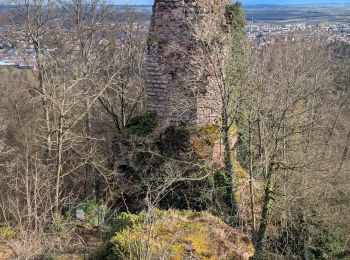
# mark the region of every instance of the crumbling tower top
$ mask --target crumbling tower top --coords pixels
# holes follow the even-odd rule
[[[155,0],[151,22],[148,43],[147,68],[147,82],[146,86],[147,94],[146,106],[148,110],[156,112],[164,124],[176,124],[185,123],[202,125],[220,121],[221,111],[221,103],[220,84],[215,77],[213,69],[221,64],[212,64],[214,60],[210,58],[213,54],[207,49],[204,53],[200,46],[200,41],[197,36],[197,26],[202,22],[214,20],[217,25],[211,29],[215,30],[220,29],[225,19],[225,10],[228,0]]]

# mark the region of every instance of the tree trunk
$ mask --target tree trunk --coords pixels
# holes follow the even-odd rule
[[[234,177],[233,174],[233,170],[231,150],[230,136],[228,122],[227,118],[224,114],[223,119],[223,125],[222,129],[224,137],[223,139],[224,145],[224,161],[225,173],[228,180],[228,183],[225,184],[226,186],[227,206],[228,205],[230,211],[231,221],[231,225],[233,226],[237,226],[238,224],[237,215],[238,211],[237,208],[237,204],[235,196],[235,190],[236,190]]]
[[[261,253],[264,250],[265,246],[265,241],[268,224],[269,218],[269,211],[272,199],[271,193],[272,189],[271,184],[272,186],[272,177],[271,170],[272,169],[267,169],[267,173],[268,179],[265,187],[264,192],[263,206],[261,216],[259,229],[256,236],[256,242],[255,240],[256,250],[257,254]],[[266,167],[270,168],[271,166]]]
[[[57,137],[57,154],[56,173],[56,177],[55,196],[55,214],[59,215],[60,205],[60,190],[61,184],[62,166],[63,160],[62,162],[63,150],[63,117],[61,112],[59,116],[59,121]]]
[[[249,152],[250,166],[249,175],[250,179],[249,179],[250,199],[250,206],[252,222],[253,236],[254,236],[256,229],[255,207],[254,193],[253,180],[253,163],[252,144],[252,129],[251,120],[251,116],[250,114],[249,123]]]

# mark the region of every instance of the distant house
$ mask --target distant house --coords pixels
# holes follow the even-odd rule
[[[17,64],[19,65],[15,65],[15,68],[22,70],[25,70],[30,69],[32,68],[28,65],[23,65]]]
[[[15,64],[9,61],[3,60],[4,61],[0,61],[0,66],[15,66]]]

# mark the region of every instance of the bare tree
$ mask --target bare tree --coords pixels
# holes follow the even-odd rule
[[[329,94],[332,84],[330,69],[327,63],[328,55],[325,50],[320,56],[320,48],[316,45],[300,43],[283,44],[281,43],[269,48],[265,52],[255,56],[255,65],[251,71],[252,85],[256,86],[256,92],[251,97],[256,108],[254,115],[256,138],[257,142],[255,156],[256,160],[254,164],[255,171],[261,172],[264,189],[262,212],[260,218],[260,224],[256,238],[256,244],[258,252],[263,250],[269,225],[269,220],[276,194],[282,191],[280,181],[303,172],[304,174],[309,171],[309,167],[319,159],[314,153],[314,147],[321,147],[322,143],[317,137],[324,120],[328,120],[330,115],[326,112],[331,99]]]

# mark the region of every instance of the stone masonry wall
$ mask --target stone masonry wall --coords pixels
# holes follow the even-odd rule
[[[146,106],[148,110],[157,112],[164,125],[185,123],[201,125],[220,121],[221,107],[220,83],[214,70],[221,64],[213,64],[212,54],[209,49],[199,47],[202,42],[198,38],[198,32],[201,22],[210,21],[215,21],[215,26],[211,29],[216,30],[224,23],[224,17],[227,0],[155,0],[151,22],[148,43],[147,68],[147,82],[146,86],[147,94]]]

